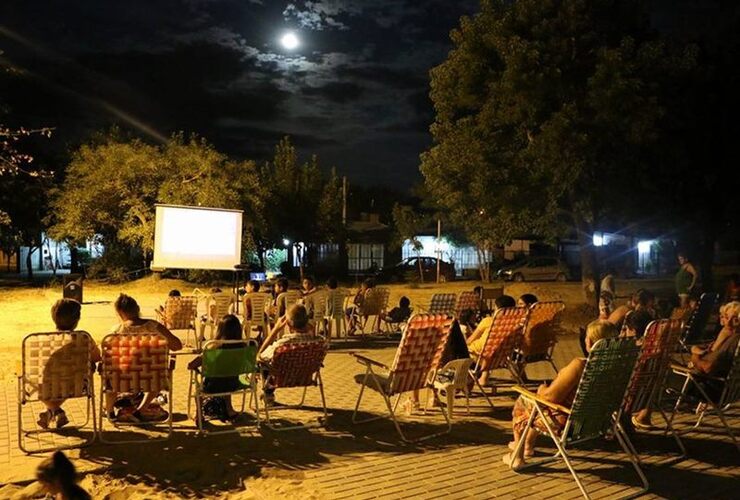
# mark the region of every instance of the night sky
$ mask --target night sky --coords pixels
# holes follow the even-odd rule
[[[269,158],[275,143],[286,133],[292,137],[302,155],[318,154],[323,166],[334,166],[354,183],[383,185],[406,189],[420,178],[418,156],[432,141],[428,132],[433,116],[429,93],[429,69],[443,61],[451,47],[449,33],[463,15],[475,12],[476,0],[325,0],[288,2],[275,0],[137,0],[116,1],[86,0],[1,0],[0,9],[0,60],[22,72],[21,77],[0,76],[0,102],[12,111],[2,120],[16,125],[58,127],[47,148],[59,159],[96,131],[118,124],[156,142],[179,130],[201,134],[222,151],[237,158]],[[296,50],[288,51],[280,45],[281,36],[292,29],[302,42]]]

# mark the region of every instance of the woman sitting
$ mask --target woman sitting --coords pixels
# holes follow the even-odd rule
[[[586,365],[586,358],[575,358],[567,366],[560,370],[555,379],[549,385],[545,384],[540,385],[537,391],[537,395],[546,400],[559,405],[569,407],[573,402],[580,379]],[[524,446],[520,447],[516,457],[511,452],[503,457],[503,461],[515,471],[525,465],[525,459],[534,455],[536,441],[538,434],[547,432],[542,417],[537,415],[530,430],[527,434]],[[526,427],[532,412],[536,411],[532,402],[520,396],[514,405],[512,423],[514,439],[509,445],[510,450],[516,450],[523,432]],[[589,352],[595,343],[602,339],[616,337],[619,333],[613,324],[604,320],[596,320],[588,325],[586,329],[586,347]],[[542,405],[543,411],[551,427],[561,432],[569,415]]]
[[[182,342],[163,325],[157,321],[141,318],[139,305],[134,298],[121,293],[113,305],[121,322],[112,333],[162,335],[167,341],[169,350],[174,351],[180,350],[183,346]],[[121,421],[134,422],[145,420],[155,421],[167,419],[167,412],[158,405],[150,404],[156,395],[151,393],[143,395],[124,395],[109,391],[106,393],[106,410],[109,418]],[[118,415],[114,413],[114,407],[119,407]],[[136,401],[140,401],[137,406]]]
[[[217,417],[223,421],[235,419],[239,415],[233,408],[230,395],[203,398],[201,411],[203,415]],[[231,341],[243,340],[241,323],[237,317],[231,314],[223,317],[219,322],[214,340]],[[218,393],[233,392],[241,389],[242,385],[238,376],[204,378],[202,388],[204,393]],[[239,349],[245,347],[245,342],[230,342],[217,347],[217,349]],[[198,356],[188,364],[188,369],[196,370],[202,366],[202,356]]]

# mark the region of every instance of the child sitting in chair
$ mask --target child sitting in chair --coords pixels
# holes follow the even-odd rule
[[[400,324],[408,320],[412,314],[412,310],[410,306],[410,300],[407,296],[402,296],[397,307],[392,308],[383,318],[384,321],[390,324]]]
[[[258,360],[265,366],[263,373],[263,400],[266,405],[274,405],[274,388],[269,381],[269,365],[273,358],[276,349],[281,346],[294,343],[317,342],[324,342],[323,338],[316,335],[314,327],[310,324],[307,310],[303,305],[295,304],[288,311],[286,315],[279,318],[275,326],[261,346],[257,356]],[[280,335],[286,327],[289,332]]]

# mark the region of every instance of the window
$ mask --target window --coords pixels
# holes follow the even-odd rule
[[[384,263],[384,246],[381,244],[373,244],[357,243],[348,245],[348,269],[351,273],[360,274],[368,272],[373,267],[379,269],[383,267]]]

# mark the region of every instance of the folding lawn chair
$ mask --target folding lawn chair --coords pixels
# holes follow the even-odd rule
[[[532,405],[533,410],[513,454],[518,454],[535,422],[535,417],[544,426],[548,436],[552,439],[558,451],[554,456],[546,459],[527,463],[521,470],[562,458],[585,498],[590,497],[572,464],[566,448],[576,444],[592,440],[604,436],[611,430],[640,478],[643,487],[639,494],[647,492],[649,484],[641,468],[629,438],[620,424],[619,411],[639,353],[639,348],[633,339],[612,338],[599,340],[592,348],[578,386],[574,401],[570,408],[555,404],[520,386],[513,387],[526,400]],[[551,423],[549,413],[553,410],[567,415],[567,420],[561,432]]]
[[[302,400],[296,405],[264,406],[265,414],[265,423],[271,430],[282,431],[311,428],[325,426],[328,416],[323,386],[320,372],[328,347],[326,342],[308,342],[284,344],[275,349],[272,360],[269,364],[268,371],[274,389],[303,387]],[[314,424],[302,424],[290,426],[274,426],[271,421],[270,412],[287,409],[301,409],[304,403],[308,387],[316,387],[320,390],[323,415]]]
[[[423,389],[429,386],[438,367],[452,323],[452,318],[444,315],[415,315],[410,320],[400,342],[393,362],[390,367],[356,353],[351,353],[366,369],[365,374],[356,376],[356,381],[362,384],[352,418],[353,423],[362,423],[385,418],[383,415],[358,420],[357,414],[366,388],[377,391],[383,398],[391,418],[402,440],[408,442],[414,442],[423,440],[451,432],[452,424],[445,411],[441,410],[447,424],[447,429],[414,439],[410,439],[404,434],[396,417],[396,409],[403,393]],[[395,403],[390,403],[393,396],[397,397]]]
[[[362,334],[366,333],[366,328],[369,322],[371,325],[371,334],[380,330],[380,321],[382,316],[387,310],[390,292],[389,288],[377,287],[368,290],[366,294],[360,310],[361,317],[360,321]],[[371,316],[373,320],[371,324],[370,320]]]
[[[681,340],[681,345],[689,351],[691,346],[709,343],[714,339],[714,335],[707,335],[706,330],[710,317],[717,305],[719,298],[718,293],[703,293],[700,298],[696,307],[689,319],[684,326],[684,331]]]
[[[689,431],[696,429],[700,426],[707,412],[712,410],[716,413],[736,447],[740,450],[740,444],[725,416],[724,412],[730,406],[740,400],[740,342],[738,342],[730,370],[725,377],[716,377],[695,372],[690,368],[676,364],[671,367],[674,373],[685,377],[685,381],[668,423],[670,425],[678,408],[686,396],[689,389],[692,385],[697,389],[700,398],[705,405],[696,422]],[[718,388],[722,387],[718,398],[714,399],[708,394],[706,384],[711,384]]]
[[[168,297],[165,303],[163,311],[157,310],[157,319],[163,323],[169,330],[186,330],[185,344],[188,345],[189,334],[192,331],[194,343],[197,344],[196,334],[197,314],[197,310],[198,300],[196,296],[181,296],[177,297]]]
[[[23,339],[21,372],[18,376],[18,442],[20,449],[26,453],[36,453],[87,446],[93,442],[97,433],[95,416],[94,387],[90,355],[94,342],[88,333],[83,331],[55,332],[29,334]],[[92,413],[92,436],[81,444],[54,446],[31,450],[27,448],[24,438],[50,433],[55,433],[57,429],[44,429],[24,430],[22,412],[25,404],[43,401],[62,401],[75,398],[86,398],[86,419],[81,425],[64,427],[64,429],[81,429],[88,425]]]
[[[685,447],[671,425],[668,417],[661,406],[661,391],[665,388],[671,365],[671,355],[678,347],[682,324],[680,320],[664,319],[653,321],[646,327],[640,352],[621,407],[621,413],[625,418],[630,419],[632,414],[643,409],[658,410],[667,424],[666,433],[670,433],[674,438],[681,452],[681,457],[686,455]],[[634,454],[639,458],[637,452],[633,450]]]
[[[454,314],[457,319],[462,322],[463,320],[463,316],[467,316],[471,319],[476,319],[480,312],[480,297],[477,293],[470,291],[464,291],[459,294],[455,307]]]
[[[244,414],[247,394],[248,390],[257,407],[255,413],[257,429],[260,424],[258,400],[256,390],[256,360],[258,347],[254,342],[248,343],[241,340],[213,340],[205,343],[202,352],[202,367],[198,370],[191,370],[188,400],[188,415],[194,419],[198,427],[198,434],[216,434],[239,433],[239,429],[235,428],[224,430],[212,431],[204,430],[205,417],[202,413],[203,397],[221,397],[242,394],[242,401],[240,413]],[[234,377],[239,378],[240,387],[232,391],[215,393],[205,392],[203,387],[205,378]],[[191,402],[195,402],[195,415],[191,414]],[[235,348],[222,348],[233,344]]]
[[[530,311],[524,330],[519,355],[516,360],[518,371],[523,378],[527,364],[544,361],[548,362],[557,375],[558,370],[553,360],[554,349],[558,341],[557,335],[560,326],[559,319],[562,312],[565,308],[565,304],[561,301],[544,301],[533,304],[529,307]]]
[[[455,315],[455,308],[457,297],[455,293],[446,293],[442,294],[438,293],[432,296],[429,307],[426,312],[428,314],[442,314],[450,316]]]
[[[486,309],[489,313],[495,310],[495,299],[500,297],[504,294],[504,290],[503,286],[498,288],[483,288],[481,294],[481,300],[485,305]]]
[[[252,330],[256,328],[261,329],[263,339],[267,335],[268,327],[268,320],[266,312],[266,308],[270,298],[269,294],[265,293],[251,293],[244,296],[244,310],[243,325],[246,338],[252,338]],[[247,300],[249,303],[249,309],[247,306]]]
[[[481,353],[475,358],[475,364],[471,376],[477,380],[476,374],[497,369],[508,369],[515,381],[521,383],[521,376],[514,363],[513,356],[522,343],[523,331],[530,313],[530,309],[525,307],[513,307],[509,308],[501,308],[495,311],[490,329],[485,335],[486,340]]]
[[[101,387],[99,423],[100,441],[107,443],[116,444],[150,442],[169,439],[172,433],[172,373],[175,361],[170,359],[167,339],[160,334],[124,333],[108,334],[101,343],[102,359],[100,366]],[[147,421],[137,423],[113,422],[116,428],[135,426],[156,427],[162,425],[167,425],[167,434],[164,438],[112,441],[106,440],[104,431],[105,399],[108,394],[113,395],[138,392],[151,393],[166,392],[169,407],[167,419],[161,422]]]

